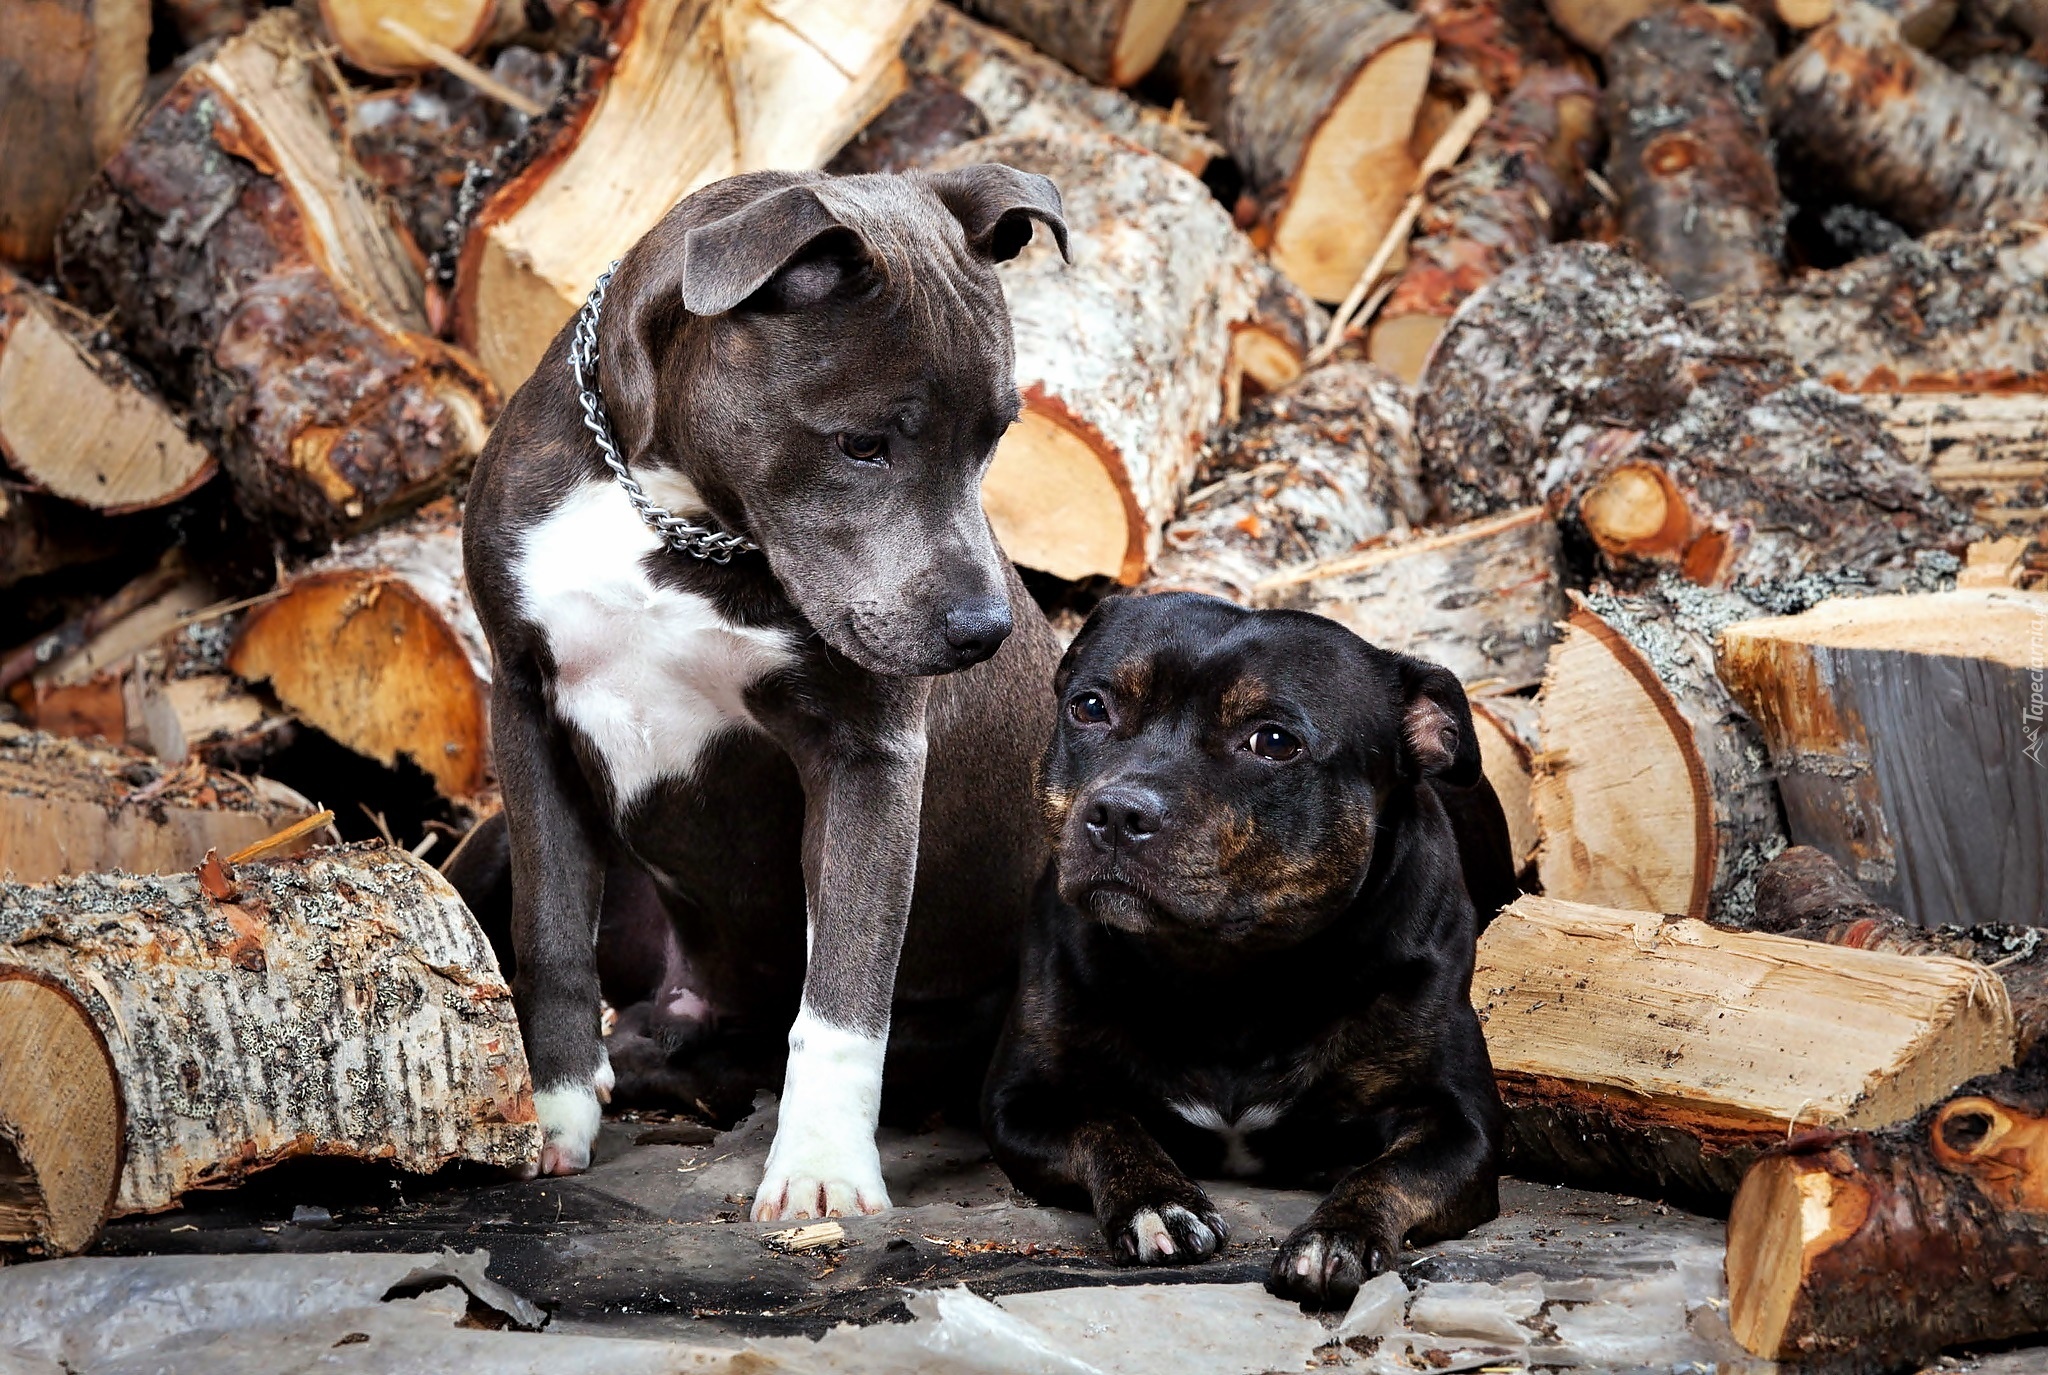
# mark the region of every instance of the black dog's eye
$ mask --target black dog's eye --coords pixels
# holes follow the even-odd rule
[[[839,433],[836,438],[837,446],[844,455],[858,462],[873,464],[886,462],[886,442],[884,436],[871,434]]]
[[[1074,720],[1086,724],[1098,724],[1108,721],[1109,713],[1106,702],[1099,694],[1091,691],[1079,695],[1070,703],[1069,711]]]
[[[1256,730],[1246,742],[1244,747],[1260,758],[1278,762],[1282,762],[1293,759],[1301,753],[1304,747],[1301,741],[1286,730],[1274,725],[1265,725]]]

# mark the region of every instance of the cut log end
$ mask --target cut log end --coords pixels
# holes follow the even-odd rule
[[[1371,361],[1384,368],[1410,386],[1416,385],[1422,374],[1430,352],[1448,322],[1447,318],[1431,314],[1412,314],[1395,316],[1384,316],[1374,323],[1368,338],[1368,355]]]
[[[521,5],[503,0],[320,0],[319,7],[323,23],[349,64],[380,76],[399,76],[425,71],[438,64],[413,39],[413,35],[439,47],[462,55],[474,51],[502,28],[501,16],[508,8],[516,15]]]
[[[1188,0],[1129,0],[1111,53],[1109,84],[1118,87],[1129,86],[1138,81],[1158,63],[1188,4]]]
[[[1838,1178],[1811,1156],[1771,1156],[1760,1161],[1747,1174],[1730,1212],[1726,1264],[1731,1304],[1731,1326],[1737,1340],[1752,1352],[1779,1352],[1811,1258],[1854,1232],[1861,1224],[1870,1199],[1853,1181]]]
[[[1110,473],[1114,458],[1104,456],[1086,436],[1054,414],[1028,407],[1002,441],[982,487],[983,504],[1004,551],[1016,562],[1072,580],[1101,575],[1132,584],[1143,574],[1143,539],[1133,542],[1134,505]]]
[[[34,1244],[53,1254],[73,1254],[89,1244],[111,1211],[120,1174],[123,1143],[122,1098],[107,1049],[90,1015],[67,993],[23,971],[0,967],[0,1241]]]

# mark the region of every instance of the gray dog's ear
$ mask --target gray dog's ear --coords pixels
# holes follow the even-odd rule
[[[1059,189],[1051,179],[1001,164],[977,164],[930,176],[929,185],[962,225],[971,246],[997,263],[1014,258],[1030,242],[1034,219],[1050,228],[1065,262],[1073,262]]]
[[[722,315],[753,295],[784,269],[797,265],[829,235],[847,238],[849,251],[857,252],[857,239],[808,185],[794,185],[762,197],[722,218],[692,229],[685,235],[681,290],[683,307],[694,316]],[[822,263],[815,282],[794,283],[796,297],[820,296],[841,280],[840,267]]]

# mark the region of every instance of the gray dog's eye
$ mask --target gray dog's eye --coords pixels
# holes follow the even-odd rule
[[[886,441],[883,436],[873,434],[841,433],[836,436],[837,445],[842,453],[858,462],[874,464],[880,464],[886,462]]]
[[[1304,747],[1301,741],[1291,733],[1275,725],[1265,725],[1256,730],[1246,741],[1244,747],[1258,757],[1277,762],[1284,762],[1300,755]]]
[[[1080,694],[1071,701],[1069,708],[1070,715],[1077,721],[1086,724],[1099,724],[1108,720],[1109,712],[1106,703],[1100,694],[1091,691]]]

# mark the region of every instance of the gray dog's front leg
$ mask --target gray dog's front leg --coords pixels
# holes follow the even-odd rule
[[[807,796],[804,861],[808,906],[808,960],[802,1003],[792,1030],[777,1131],[752,1211],[757,1221],[881,1212],[889,1206],[874,1138],[896,970],[913,891],[925,760],[921,709],[916,729],[850,746],[842,737],[812,762],[799,761]]]

